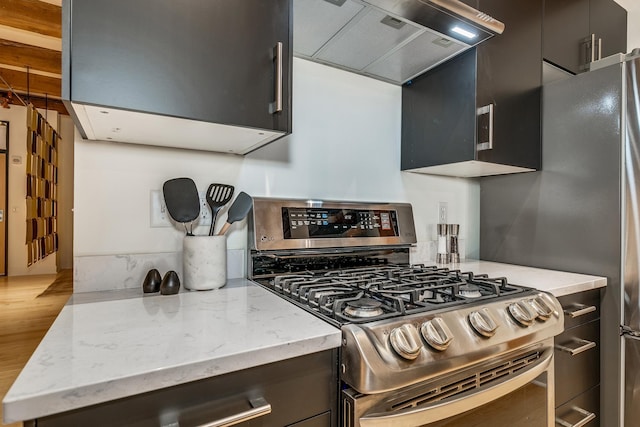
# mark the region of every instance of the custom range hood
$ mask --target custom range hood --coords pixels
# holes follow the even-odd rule
[[[422,73],[503,31],[503,23],[457,0],[294,0],[294,55],[396,84],[403,84]]]

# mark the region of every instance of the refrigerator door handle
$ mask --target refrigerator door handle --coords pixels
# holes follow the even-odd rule
[[[640,340],[640,331],[636,331],[624,325],[619,328],[621,328],[620,335],[621,336],[627,337],[636,340]]]

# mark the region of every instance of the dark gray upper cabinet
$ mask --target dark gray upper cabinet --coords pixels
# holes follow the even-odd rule
[[[590,0],[590,31],[596,36],[597,40],[601,40],[601,53],[599,56],[603,58],[618,53],[627,53],[627,11],[621,6],[613,0]]]
[[[544,0],[544,40],[543,45],[544,59],[557,66],[575,74],[586,71],[590,62],[617,53],[627,53],[627,11],[613,0]]]
[[[540,115],[540,90],[542,78],[542,0],[526,0],[515,2],[508,0],[468,0],[467,3],[484,11],[505,23],[504,33],[422,75],[403,87],[402,100],[402,136],[401,169],[416,172],[466,177],[521,172],[539,169],[541,164]]]
[[[242,154],[291,132],[292,9],[290,0],[188,0],[177,2],[170,0],[67,0],[63,5],[63,97],[83,135],[91,139],[103,139],[238,153]]]

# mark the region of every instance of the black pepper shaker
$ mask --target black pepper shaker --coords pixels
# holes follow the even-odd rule
[[[449,244],[449,261],[452,263],[460,263],[459,247],[458,243],[459,229],[459,224],[448,224]]]

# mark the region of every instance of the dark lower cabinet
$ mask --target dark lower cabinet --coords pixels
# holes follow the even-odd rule
[[[63,8],[63,97],[84,136],[100,131],[105,120],[114,118],[110,126],[122,128],[108,138],[117,141],[122,135],[145,140],[146,135],[155,136],[159,140],[170,133],[160,126],[180,126],[183,122],[152,121],[143,124],[138,116],[116,120],[119,115],[112,112],[132,112],[249,129],[262,129],[283,135],[291,132],[292,13],[291,0],[186,0],[178,2],[170,0],[67,0]],[[182,140],[183,146],[188,147],[190,136],[185,129]],[[212,139],[218,128],[204,128]],[[131,122],[140,123],[140,128],[130,132]],[[104,107],[101,112],[84,106]],[[257,133],[255,137],[258,141],[266,136]]]
[[[39,419],[25,424],[27,426],[50,427],[89,426],[96,427],[131,426],[142,427],[179,425],[180,427],[208,425],[216,421],[235,416],[247,420],[237,426],[270,427],[294,426],[299,427],[335,427],[337,423],[337,398],[338,394],[337,351],[329,350],[248,369],[211,378],[138,395]],[[260,415],[260,409],[269,404],[272,412]],[[259,412],[255,418],[248,416],[251,411]]]
[[[479,0],[466,2],[504,22],[506,27],[504,33],[433,69],[404,86],[402,96],[402,137],[401,170],[456,176],[478,176],[538,170],[541,164],[540,107],[540,89],[542,81],[542,0]]]
[[[576,74],[587,70],[590,62],[617,53],[626,53],[627,47],[627,11],[613,0],[544,0],[544,40],[543,47],[545,60],[559,67]]]
[[[587,390],[599,385],[600,381],[600,359],[599,346],[600,322],[596,320],[567,330],[555,339],[556,345],[558,350],[555,355],[556,371],[556,406],[561,405]]]
[[[565,331],[554,339],[556,348],[554,356],[555,368],[555,389],[556,425],[563,426],[572,426],[576,425],[593,427],[600,426],[600,398],[599,394],[600,378],[600,290],[591,290],[584,292],[560,297],[559,300],[563,308],[565,317]]]
[[[599,414],[599,386],[597,386],[575,397],[575,398],[556,409],[556,426],[581,426],[596,427],[601,425]]]
[[[326,413],[319,415],[313,417],[290,425],[292,427],[325,427],[333,425],[331,417],[332,417],[332,412],[326,412]]]

